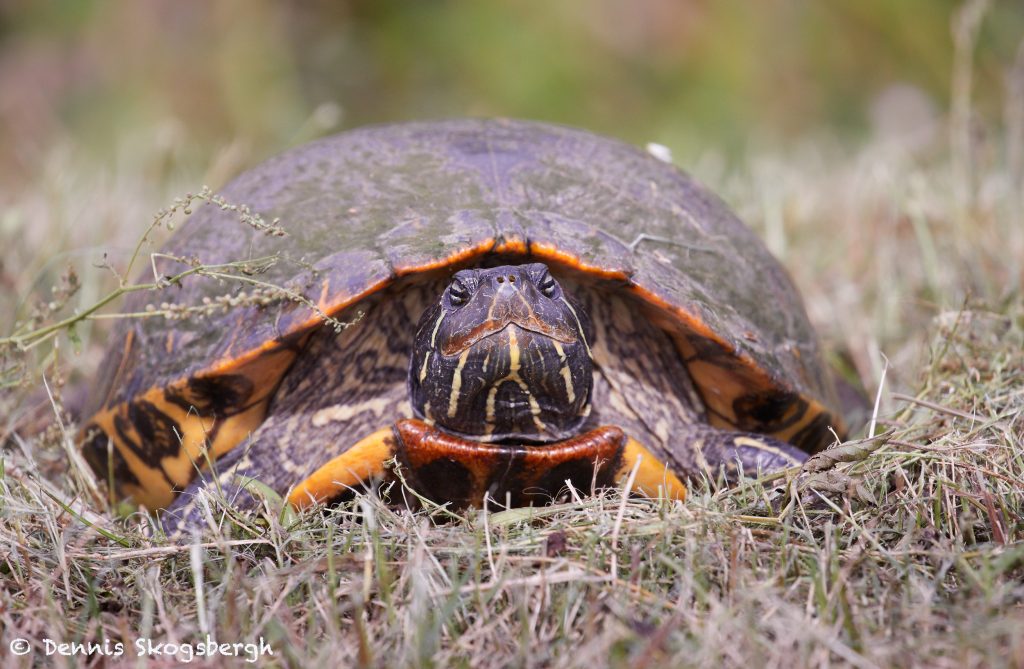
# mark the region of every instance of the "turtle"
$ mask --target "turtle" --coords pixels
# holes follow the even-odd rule
[[[157,274],[173,275],[189,267],[242,267],[233,281],[223,272],[199,272],[165,288],[161,298],[182,306],[176,317],[124,318],[111,335],[80,436],[84,457],[113,491],[156,513],[167,532],[202,526],[212,518],[197,501],[213,485],[240,508],[260,503],[256,480],[300,509],[345,500],[375,480],[399,477],[426,498],[461,506],[540,504],[568,490],[627,484],[637,494],[683,499],[695,481],[720,476],[727,480],[798,465],[847,431],[818,338],[787,271],[724,202],[679,168],[625,142],[564,126],[507,119],[462,119],[369,126],[324,138],[285,152],[242,174],[221,191],[225,202],[193,212],[152,260]],[[138,291],[127,298],[127,312],[145,312],[153,294]],[[238,225],[239,210],[260,224]]]

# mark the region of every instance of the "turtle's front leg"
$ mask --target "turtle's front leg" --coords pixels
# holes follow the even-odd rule
[[[297,485],[288,496],[288,502],[296,508],[301,509],[320,503],[328,503],[339,499],[356,487],[377,478],[381,478],[387,474],[385,463],[396,455],[398,449],[396,435],[392,426],[377,431],[362,439],[339,456],[335,457]]]
[[[198,501],[205,488],[218,488],[232,507],[240,510],[257,508],[261,498],[250,489],[249,478],[279,492],[287,486],[289,467],[283,462],[278,468],[258,467],[258,463],[265,461],[270,453],[260,446],[275,441],[265,437],[246,447],[238,447],[216,462],[217,474],[202,470],[193,482],[184,490],[170,507],[160,513],[160,521],[167,535],[174,537],[189,529],[200,529],[206,525],[203,508]],[[374,432],[316,470],[292,489],[287,501],[293,507],[301,509],[320,503],[338,502],[362,484],[387,475],[385,463],[396,455],[396,439],[394,429],[389,427]]]

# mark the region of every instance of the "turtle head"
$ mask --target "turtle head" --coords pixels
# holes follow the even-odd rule
[[[589,342],[592,337],[588,316],[569,297],[543,263],[460,270],[456,273],[437,300],[421,317],[415,337],[409,372],[410,401],[416,415],[455,434],[483,441],[556,442],[577,434],[589,414],[592,384],[592,365]]]

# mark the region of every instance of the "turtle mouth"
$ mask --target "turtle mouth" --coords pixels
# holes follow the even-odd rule
[[[534,317],[524,319],[514,318],[506,318],[498,320],[486,320],[460,336],[454,336],[448,339],[441,348],[442,355],[449,356],[458,355],[485,339],[498,334],[512,326],[541,335],[563,344],[574,344],[577,340],[577,335],[572,330],[562,326],[545,323]]]

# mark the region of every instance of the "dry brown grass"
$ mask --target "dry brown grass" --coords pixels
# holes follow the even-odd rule
[[[8,340],[2,355],[0,510],[0,654],[5,666],[55,665],[45,642],[125,642],[123,657],[91,656],[94,665],[135,664],[135,639],[177,643],[268,641],[275,665],[530,667],[795,666],[1024,666],[1024,301],[1021,291],[1024,238],[1020,132],[995,133],[950,153],[940,135],[922,148],[880,141],[855,151],[830,148],[820,138],[783,155],[751,156],[748,171],[725,173],[710,159],[695,171],[739,209],[790,267],[831,350],[843,351],[872,391],[885,378],[877,420],[890,441],[871,455],[835,468],[866,495],[805,496],[775,512],[762,482],[730,490],[699,490],[684,504],[624,498],[615,490],[549,508],[456,515],[434,508],[413,513],[389,507],[371,494],[339,508],[297,517],[281,513],[272,498],[261,517],[225,523],[220,533],[177,546],[147,536],[148,519],[105,507],[94,480],[77,460],[66,415],[31,439],[14,434],[40,400],[44,380],[59,402],[87,383],[102,347],[103,323],[89,319],[25,352]],[[116,273],[91,265],[103,256],[92,240],[103,239],[108,262],[122,273],[135,242],[171,193],[186,191],[172,174],[154,180],[148,158],[109,173],[66,163],[58,151],[52,172],[11,203],[1,219],[5,248],[0,309],[37,329],[87,307],[118,286]],[[80,288],[63,306],[60,277],[66,264],[75,265]],[[15,639],[27,639],[32,651],[18,660],[10,652]],[[168,657],[150,657],[153,666],[173,664]],[[38,308],[18,306],[24,295]]]
[[[414,513],[390,508],[371,495],[330,511],[284,521],[276,511],[264,514],[268,530],[255,536],[230,522],[219,535],[182,547],[148,539],[138,515],[120,523],[89,512],[79,485],[58,454],[20,449],[5,454],[2,499],[0,618],[6,644],[18,637],[33,640],[36,661],[46,665],[44,640],[125,640],[130,658],[137,638],[197,643],[209,632],[219,641],[268,641],[280,665],[313,666],[318,662],[368,666],[736,666],[1018,666],[1024,663],[1024,514],[1024,370],[1024,313],[1019,304],[1003,314],[975,311],[946,314],[932,339],[919,395],[893,398],[901,408],[884,420],[894,432],[889,444],[866,459],[840,468],[863,483],[878,501],[873,506],[836,496],[828,507],[793,505],[777,516],[766,513],[760,485],[696,494],[685,504],[623,498],[613,491],[560,506],[453,517],[437,510]],[[107,530],[107,537],[84,525],[77,513]]]

